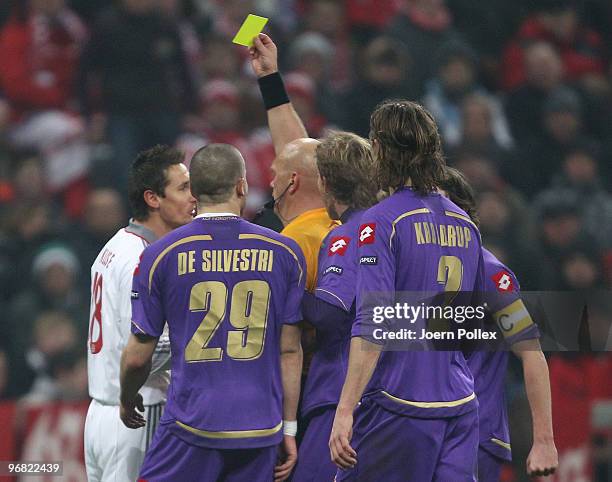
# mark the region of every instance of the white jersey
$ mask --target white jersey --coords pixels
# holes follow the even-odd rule
[[[130,222],[129,226],[118,231],[104,246],[91,267],[91,294],[90,319],[88,342],[88,376],[90,397],[104,405],[119,405],[120,389],[120,359],[131,333],[131,295],[133,274],[139,262],[142,251],[155,239],[153,233],[141,225]],[[170,358],[169,342],[166,331],[159,340],[154,356],[152,373],[140,391],[145,405],[154,405],[165,401],[167,388],[169,383],[169,374],[166,370],[154,371],[166,365]]]

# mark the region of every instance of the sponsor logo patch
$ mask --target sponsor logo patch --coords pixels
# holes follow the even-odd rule
[[[359,261],[360,265],[377,265],[377,256],[361,256]]]
[[[323,275],[332,274],[341,275],[343,271],[343,268],[338,266],[332,265],[325,269]]]
[[[361,246],[369,244],[373,244],[375,241],[375,237],[376,223],[368,223],[366,224],[362,224],[359,229],[359,239],[358,246]]]
[[[344,236],[339,237],[333,237],[330,241],[328,252],[328,256],[338,255],[343,256],[348,248],[350,241],[350,237]]]
[[[497,290],[501,292],[507,292],[514,291],[515,288],[513,283],[512,276],[506,270],[502,270],[497,273],[491,277],[496,286]]]

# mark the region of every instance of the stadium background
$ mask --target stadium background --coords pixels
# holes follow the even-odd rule
[[[100,248],[129,219],[125,199],[125,173],[136,152],[157,143],[174,143],[188,154],[206,142],[227,142],[239,147],[247,161],[251,192],[249,217],[269,198],[269,165],[274,157],[264,111],[245,50],[230,41],[248,12],[271,17],[266,30],[277,43],[287,89],[312,138],[322,136],[328,128],[342,128],[367,136],[369,114],[378,101],[392,96],[421,100],[439,122],[449,163],[463,170],[477,190],[484,244],[515,271],[525,290],[570,290],[609,289],[612,282],[612,88],[612,5],[609,1],[445,0],[115,0],[115,6],[104,0],[5,0],[0,3],[0,393],[0,460],[65,460],[63,480],[83,480],[82,429],[87,402],[86,343],[89,321],[89,268]],[[608,353],[549,353],[553,398],[553,417],[561,467],[554,479],[565,482],[612,481],[612,429],[603,403],[612,401],[612,359]],[[504,474],[505,481],[524,481],[524,462],[530,446],[530,418],[518,365],[513,364],[507,382],[515,463]]]

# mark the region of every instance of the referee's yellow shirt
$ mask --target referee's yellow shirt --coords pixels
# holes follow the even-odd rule
[[[316,288],[319,249],[323,240],[330,230],[340,223],[334,221],[329,217],[325,208],[320,208],[307,211],[301,214],[291,221],[280,233],[296,241],[302,250],[305,257],[307,273],[306,284],[307,290],[312,291]]]

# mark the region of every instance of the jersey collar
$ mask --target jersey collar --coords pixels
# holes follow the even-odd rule
[[[138,223],[132,218],[131,218],[128,226],[124,229],[128,232],[136,235],[146,240],[150,244],[157,240],[157,236],[150,230],[143,225]]]
[[[234,213],[226,213],[220,212],[222,213],[203,213],[196,216],[195,219],[201,218],[224,217],[240,217]]]

